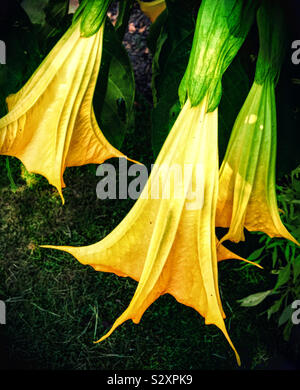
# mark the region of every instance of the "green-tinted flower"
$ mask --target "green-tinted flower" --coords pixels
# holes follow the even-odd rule
[[[220,170],[220,187],[217,211],[216,226],[229,227],[229,231],[222,240],[228,239],[237,242],[244,239],[244,227],[250,231],[261,231],[266,233],[271,237],[284,237],[298,244],[281,222],[277,205],[276,194],[275,169],[276,159],[276,118],[275,85],[279,75],[281,61],[283,53],[281,48],[283,36],[280,9],[276,7],[276,3],[268,0],[258,11],[258,22],[260,34],[260,48],[255,79],[254,83],[234,125],[224,160]]]

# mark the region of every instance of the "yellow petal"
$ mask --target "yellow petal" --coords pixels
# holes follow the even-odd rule
[[[148,16],[152,23],[153,22],[154,22],[159,15],[166,9],[166,5],[165,0],[155,0],[150,2],[146,2],[142,1],[139,0],[139,3],[141,11],[147,16]]]
[[[263,85],[254,82],[246,101],[240,112],[234,125],[224,160],[220,169],[219,190],[216,220],[216,226],[223,227],[229,227],[228,233],[222,238],[221,242],[227,239],[236,242],[244,239],[244,226],[250,231],[263,231],[271,237],[284,237],[299,245],[287,230],[281,221],[277,204],[275,186],[276,131],[276,113],[274,87],[274,83],[267,79]]]
[[[259,268],[263,269],[263,267],[262,266],[255,262],[250,261],[239,256],[229,250],[225,247],[216,239],[217,247],[217,256],[218,262],[225,260],[234,259],[240,260],[256,266]]]
[[[113,272],[121,276],[129,276],[139,282],[133,298],[125,312],[118,318],[109,332],[98,341],[103,340],[125,321],[131,319],[137,324],[145,311],[159,296],[168,293],[174,296],[178,302],[194,308],[204,317],[206,324],[214,324],[221,329],[234,351],[239,363],[239,357],[228,335],[224,322],[225,315],[223,311],[218,288],[218,276],[215,228],[215,215],[218,185],[217,111],[206,113],[207,102],[206,98],[198,107],[191,107],[189,101],[185,104],[158,157],[144,190],[132,209],[120,224],[106,237],[96,244],[79,248],[46,246],[70,253],[83,264],[89,264],[99,271]],[[175,167],[180,167],[182,172],[186,172],[184,179],[188,185],[178,189],[176,178],[176,171]],[[203,199],[193,198],[189,189],[203,192]],[[164,197],[167,184],[170,184],[170,198]],[[169,181],[163,175],[160,167],[164,167],[169,175]],[[158,198],[153,199],[153,195],[157,195],[154,190],[159,182]],[[191,169],[183,171],[188,165]]]
[[[9,111],[7,115],[0,119],[0,154],[14,156],[20,159],[29,172],[41,174],[47,178],[50,184],[56,187],[62,197],[62,187],[64,187],[63,174],[66,167],[77,166],[92,163],[101,163],[110,157],[123,157],[125,156],[108,143],[98,126],[92,106],[92,100],[100,66],[103,40],[103,25],[96,34],[89,38],[80,37],[80,28],[78,23],[69,29],[53,49],[23,88],[17,93],[8,97],[7,102]]]

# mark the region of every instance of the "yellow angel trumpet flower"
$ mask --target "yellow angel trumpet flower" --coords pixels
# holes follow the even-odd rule
[[[106,140],[97,123],[92,104],[93,96],[101,61],[104,25],[93,35],[87,38],[80,35],[80,18],[64,35],[52,50],[22,89],[17,93],[7,98],[8,114],[0,119],[0,154],[14,156],[21,160],[29,172],[40,174],[46,177],[51,185],[56,187],[63,201],[62,189],[65,185],[63,179],[63,174],[66,167],[79,166],[91,163],[99,164],[111,157],[126,157],[117,150]]]
[[[195,309],[205,318],[205,324],[215,324],[223,333],[234,351],[239,365],[240,359],[228,335],[224,321],[225,315],[222,307],[218,286],[218,261],[230,258],[242,259],[220,245],[217,250],[217,240],[215,232],[215,222],[218,191],[218,106],[221,96],[221,78],[242,44],[252,23],[257,1],[231,0],[202,0],[198,15],[192,50],[188,66],[179,91],[182,109],[159,154],[150,176],[138,200],[125,218],[109,235],[99,242],[86,247],[54,246],[42,246],[64,251],[71,254],[83,264],[90,265],[97,271],[112,272],[120,276],[129,276],[139,282],[133,298],[125,312],[118,318],[109,331],[99,341],[106,339],[120,325],[130,318],[137,324],[146,310],[159,296],[168,293],[174,296],[177,301]],[[178,172],[184,172],[184,180],[178,180]]]
[[[155,0],[150,2],[146,2],[142,1],[139,0],[139,3],[141,11],[147,16],[148,16],[152,23],[153,22],[154,22],[161,13],[166,9],[166,5],[165,0]]]
[[[223,227],[229,227],[229,231],[220,241],[230,240],[234,242],[245,240],[244,233],[244,228],[250,231],[261,231],[272,237],[282,237],[290,240],[299,246],[299,244],[284,226],[280,218],[276,197],[276,182],[275,178],[276,160],[276,117],[275,84],[278,77],[280,65],[280,50],[278,46],[282,39],[279,19],[282,10],[276,8],[276,2],[265,1],[264,5],[259,9],[258,18],[261,46],[257,64],[256,76],[251,89],[234,125],[223,162],[220,169],[219,180],[219,191],[216,218],[216,226]],[[268,41],[271,36],[274,42]]]
[[[188,99],[163,146],[141,195],[129,213],[111,233],[101,241],[93,245],[82,247],[54,246],[42,246],[69,252],[82,264],[91,265],[96,271],[112,272],[120,276],[129,276],[139,282],[133,298],[125,312],[118,318],[109,332],[98,341],[105,340],[119,325],[131,318],[134,323],[138,323],[146,309],[161,295],[168,293],[174,296],[178,302],[194,308],[204,317],[206,324],[214,324],[221,329],[235,353],[238,362],[240,362],[238,355],[229,337],[224,322],[225,316],[222,307],[218,287],[218,276],[216,239],[215,232],[215,215],[218,187],[217,109],[213,112],[207,114],[207,98],[199,106],[192,107]],[[186,166],[190,167],[184,178],[186,185],[177,185],[175,167],[180,167],[182,172]],[[223,247],[218,250],[219,260],[230,258],[241,258],[233,254]],[[196,187],[197,194],[202,191],[202,197],[194,199],[191,194]]]
[[[276,127],[274,85],[270,80],[261,85],[255,82],[235,123],[226,153],[220,169],[219,190],[216,219],[216,226],[223,227],[230,227],[228,232],[220,241],[229,240],[236,242],[245,240],[244,233],[244,227],[250,231],[263,231],[271,237],[284,237],[299,245],[299,244],[285,228],[280,218],[276,198],[275,173]]]

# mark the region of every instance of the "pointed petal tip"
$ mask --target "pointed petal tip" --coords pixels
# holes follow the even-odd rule
[[[101,342],[108,338],[113,332],[114,331],[116,327],[113,326],[107,333],[98,340],[97,341],[93,341],[94,344],[100,343]]]
[[[110,336],[106,334],[106,335],[103,336],[99,339],[95,341],[93,341],[93,344],[97,344],[100,343],[109,337]]]
[[[246,262],[252,265],[256,266],[261,269],[263,269],[263,267],[259,264],[246,259],[232,252],[225,247],[226,246],[221,245],[221,241],[220,241],[216,244],[218,255],[218,261],[230,260],[238,260]]]
[[[234,243],[239,243],[241,241],[245,241],[244,237],[238,237],[235,235],[231,233],[230,228],[227,233],[219,240],[218,247],[221,244],[226,241],[230,241]]]
[[[145,165],[141,163],[140,162],[130,158],[127,156],[125,156],[126,159],[131,162],[139,165]]]
[[[251,264],[256,266],[261,269],[264,269],[264,267],[263,267],[259,264],[255,262],[250,261],[245,259],[245,261]]]
[[[57,190],[60,196],[62,203],[63,206],[65,204],[65,200],[62,192],[62,188],[60,188],[56,187]]]
[[[264,269],[261,265],[255,262],[253,262],[241,257],[238,257],[234,258],[234,259],[243,261],[250,264],[255,266],[261,269]]]
[[[294,243],[295,245],[300,246],[300,244],[292,235],[291,238],[287,237],[287,239],[288,239]]]
[[[58,249],[59,251],[59,248],[55,246],[49,245],[39,245],[40,248],[47,249]]]
[[[206,324],[213,324],[217,326],[222,332],[229,344],[233,351],[235,355],[238,366],[241,366],[241,360],[239,355],[235,347],[234,346],[233,342],[232,342],[226,329],[224,321],[222,320],[221,322],[217,321],[218,322],[212,322],[208,323],[205,321]]]
[[[216,248],[219,249],[220,246],[224,240],[224,236],[221,240],[217,240],[216,244]]]
[[[39,245],[40,248],[49,249],[53,249],[63,251],[67,251],[68,249],[69,248],[65,246],[61,246],[47,245]]]

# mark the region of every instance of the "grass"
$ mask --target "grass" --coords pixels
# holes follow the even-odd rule
[[[233,353],[221,332],[214,326],[205,326],[204,321],[197,312],[176,302],[172,296],[166,295],[160,298],[146,311],[139,325],[128,321],[120,327],[104,342],[97,344],[92,343],[103,335],[128,305],[137,285],[130,279],[94,271],[91,267],[82,265],[66,253],[38,248],[40,244],[75,245],[87,245],[98,241],[110,232],[123,218],[133,205],[132,200],[113,200],[101,201],[96,198],[96,166],[89,166],[67,169],[65,175],[67,187],[64,191],[66,203],[63,207],[57,192],[41,176],[26,178],[17,159],[9,158],[11,174],[17,187],[15,193],[11,189],[10,181],[6,173],[6,158],[1,155],[0,162],[2,174],[0,181],[0,298],[6,302],[7,312],[7,324],[0,326],[0,338],[3,346],[1,364],[4,368],[93,370],[142,369],[238,369]],[[271,360],[284,353],[284,345],[280,339],[276,323],[262,315],[264,305],[252,308],[241,307],[236,301],[252,293],[272,287],[274,280],[268,269],[259,270],[255,267],[242,267],[241,262],[229,261],[220,263],[220,287],[224,309],[227,315],[226,324],[230,335],[241,356],[243,369],[255,369],[269,367]],[[149,122],[150,108],[142,98],[138,95],[136,132],[129,135],[123,149],[124,153],[150,166],[152,161]],[[255,249],[256,239],[251,236],[250,244],[240,246],[242,256]],[[25,180],[30,180],[27,186]]]

